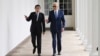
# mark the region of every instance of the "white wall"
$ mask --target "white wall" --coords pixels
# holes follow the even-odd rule
[[[7,16],[7,11],[6,6],[7,8],[6,4],[3,3],[6,3],[5,0],[2,1],[0,0],[0,55],[2,56],[6,53],[7,49],[7,39],[8,35],[7,28],[7,17],[4,16]],[[1,13],[2,13],[2,14],[1,15]]]
[[[0,0],[0,56],[4,56],[15,47],[21,42],[28,36],[29,36],[30,32],[29,30],[30,28],[30,23],[27,23],[25,19],[24,20],[24,15],[29,15],[31,11],[34,11],[34,5],[38,3],[37,0]]]

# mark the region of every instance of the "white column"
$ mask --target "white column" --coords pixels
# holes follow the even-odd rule
[[[82,19],[83,23],[83,27],[81,28],[83,28],[82,33],[83,31],[83,40],[82,38],[83,42],[83,43],[86,47],[87,43],[88,39],[87,41],[88,37],[87,36],[87,21],[88,23],[87,18],[88,20],[87,15],[88,15],[87,12],[87,0],[83,0],[83,4],[82,8],[83,6],[83,11],[82,15],[83,21]]]
[[[82,7],[83,3],[82,0],[80,0],[79,5],[80,5],[79,9],[80,7],[79,11],[79,15],[80,13],[79,18],[79,27],[81,40],[83,41],[84,37],[83,33],[82,29],[83,31],[83,16],[82,18],[83,14],[82,16],[83,10],[82,11],[83,5]]]
[[[98,25],[98,18],[99,20],[98,15],[98,10],[99,12],[98,7],[98,1],[100,0],[91,0],[92,2],[92,7],[93,5],[92,10],[93,8],[92,12],[93,10],[92,17],[92,49],[90,53],[90,56],[98,56],[98,51],[97,53],[96,49],[98,45],[98,34],[99,36],[98,28],[99,30]]]
[[[76,0],[75,3],[75,24],[76,30],[78,33],[79,35],[79,30],[78,32],[79,28],[78,29],[79,26],[79,19],[78,21],[79,17],[78,14],[79,16],[79,8],[78,10],[79,6],[79,0]]]
[[[86,10],[87,14],[87,21],[86,26],[87,24],[87,31],[86,29],[87,33],[86,31],[87,41],[86,50],[89,51],[91,50],[91,46],[92,34],[92,8],[91,10],[92,6],[92,1],[91,0],[87,0],[87,12]]]
[[[82,30],[83,28],[82,20],[83,22],[82,14],[82,10],[83,12],[82,7],[82,2],[83,4],[82,0],[75,0],[76,2],[76,7],[75,5],[76,9],[76,13],[75,11],[76,15],[75,13],[76,25],[76,30],[78,33],[80,37],[80,39],[84,39]]]
[[[78,23],[77,24],[78,28],[77,26],[79,33],[79,34],[82,40],[84,45],[86,46],[86,50],[92,51],[91,50],[91,48],[93,53],[90,54],[96,53],[96,47],[98,46],[97,43],[98,43],[97,38],[98,40],[98,21],[97,23],[98,19],[98,12],[97,14],[98,10],[97,11],[98,7],[97,1],[93,1],[93,4],[91,0],[86,1],[88,0],[80,0],[81,1],[77,3],[79,3],[79,7],[76,8],[79,9],[77,16],[78,19],[77,20]],[[76,0],[78,1],[80,1],[78,0]],[[93,51],[94,49],[95,51]]]
[[[7,32],[8,28],[8,24],[7,19],[8,21],[7,17],[7,13],[8,5],[7,7],[8,3],[7,2],[9,1],[4,0],[0,0],[0,56],[5,56],[5,55],[7,52],[7,44],[8,34],[8,30]]]
[[[80,14],[81,10],[81,0],[76,0],[76,6],[74,7],[76,7],[75,11],[76,9],[75,14],[76,12],[75,16],[76,24],[76,29],[77,33],[81,36],[81,29],[80,31],[81,25],[81,12]]]
[[[99,50],[98,53],[99,51],[98,56],[100,56],[100,0],[99,0],[98,4],[99,10],[98,14],[99,13],[98,17],[99,15],[99,21],[98,19],[99,24],[98,22],[99,28],[99,37],[98,41],[99,47],[98,45]]]
[[[76,27],[77,25],[77,30],[80,36],[81,40],[82,40],[84,45],[87,45],[87,0],[77,0],[77,6],[76,4],[77,8],[76,11],[77,9],[76,15],[77,13],[76,17],[77,15],[76,21],[77,19],[76,23],[77,21],[76,25],[77,23]]]
[[[76,6],[77,7],[76,10],[76,23],[77,21],[76,25],[76,29],[79,35],[80,35],[80,39],[83,39],[82,26],[83,28],[82,21],[83,21],[82,18],[82,2],[83,4],[82,0],[77,0],[76,3],[77,3]]]
[[[99,20],[98,15],[98,0],[77,0],[76,3],[77,3],[76,6],[76,27],[77,31],[80,36],[81,40],[82,40],[84,45],[85,45],[87,51],[88,50],[90,52],[90,56],[97,56],[97,52],[96,49],[98,45],[98,39],[99,35],[98,37],[99,34],[98,29],[99,31],[98,24],[99,26],[98,22],[98,18]]]

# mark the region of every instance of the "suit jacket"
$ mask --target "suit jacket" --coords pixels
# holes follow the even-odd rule
[[[37,16],[36,12],[32,12],[28,18],[27,21],[28,21],[32,20],[31,25],[30,31],[33,32],[37,33],[36,32],[38,33],[45,32],[45,21],[44,14],[40,12],[38,18],[38,22],[37,20]]]
[[[58,17],[56,19],[54,12],[54,10],[53,10],[49,12],[49,16],[48,20],[50,20],[47,22],[51,22],[50,28],[51,32],[58,32],[56,31],[61,32],[61,29],[64,28],[65,24],[64,14],[63,11],[59,10],[58,11]]]

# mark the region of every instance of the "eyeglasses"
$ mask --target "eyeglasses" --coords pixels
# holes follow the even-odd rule
[[[57,6],[52,6],[55,7]]]

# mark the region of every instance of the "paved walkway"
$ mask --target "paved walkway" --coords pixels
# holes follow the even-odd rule
[[[59,56],[89,56],[89,53],[86,51],[84,51],[84,46],[80,44],[82,43],[80,39],[79,41],[79,37],[75,31],[64,31],[62,35],[62,53],[60,54],[63,54]],[[14,50],[13,49],[13,53],[12,51],[9,55],[6,56],[37,56],[37,53],[33,55],[32,52],[32,48],[33,50],[31,42],[31,38],[29,37],[23,44],[19,46]],[[43,35],[42,42],[42,54],[40,55],[45,56],[52,56],[52,43],[51,45],[52,40],[51,35],[49,31],[48,30],[44,36]]]

